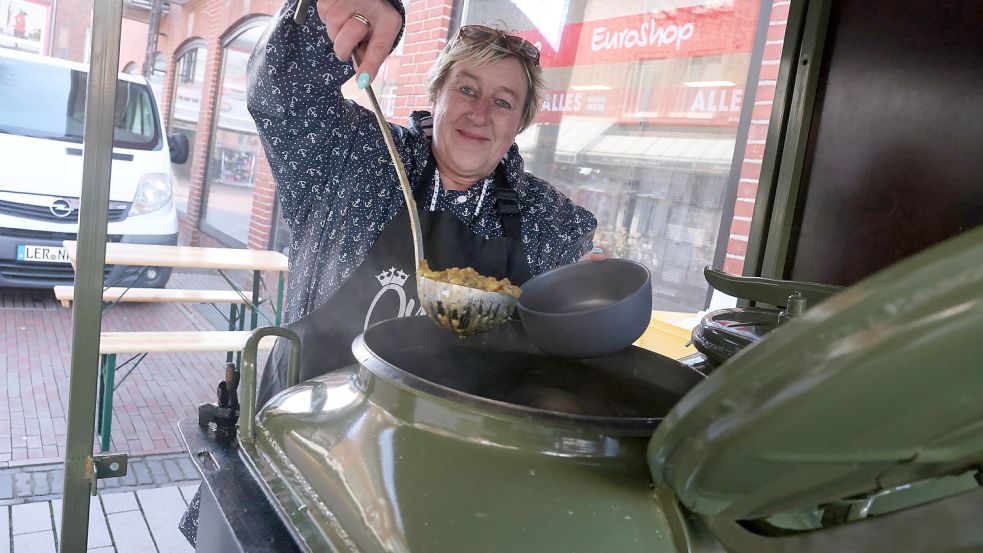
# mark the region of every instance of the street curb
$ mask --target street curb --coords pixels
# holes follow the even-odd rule
[[[128,471],[126,476],[100,480],[98,486],[100,492],[120,492],[174,485],[187,485],[197,483],[200,477],[194,464],[186,453],[179,453],[133,456],[128,459]],[[22,466],[0,469],[0,506],[57,499],[62,496],[64,481],[63,463],[49,463]]]

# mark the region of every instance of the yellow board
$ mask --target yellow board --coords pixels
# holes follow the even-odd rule
[[[653,311],[652,318],[648,327],[641,337],[636,341],[634,345],[653,351],[674,359],[680,358],[697,352],[693,346],[688,344],[691,337],[691,332],[689,328],[697,314],[693,313],[660,311]]]

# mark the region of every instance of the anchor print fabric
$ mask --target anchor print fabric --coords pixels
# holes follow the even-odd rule
[[[364,260],[382,230],[405,205],[388,151],[372,112],[343,97],[340,87],[355,74],[351,63],[338,60],[313,2],[304,25],[293,22],[293,0],[281,7],[251,56],[249,67],[248,107],[254,118],[277,186],[281,210],[293,234],[289,258],[288,295],[285,308],[286,323],[303,316],[325,302]],[[519,199],[523,248],[533,275],[576,260],[591,247],[596,220],[590,212],[577,206],[544,181],[526,172],[518,149],[514,144],[504,159],[507,177]],[[419,208],[452,212],[483,238],[502,236],[501,222],[494,209],[494,186],[482,195],[482,180],[465,192],[437,190],[434,202],[435,182],[419,183],[420,175],[430,155],[430,114],[421,111],[412,114],[407,127],[389,124],[413,186],[425,186],[426,203]],[[392,4],[402,11],[400,1]]]

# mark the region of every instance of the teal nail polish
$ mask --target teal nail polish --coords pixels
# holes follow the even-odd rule
[[[370,77],[368,73],[363,73],[358,75],[357,82],[357,87],[360,89],[364,89],[369,86],[370,81]]]
[[[604,249],[599,247],[596,247],[592,249],[592,253],[599,254],[604,253]]]

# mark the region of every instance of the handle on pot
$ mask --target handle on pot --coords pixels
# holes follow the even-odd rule
[[[246,441],[255,441],[254,419],[256,410],[257,380],[257,352],[260,341],[267,336],[277,336],[291,341],[288,368],[288,387],[299,383],[300,339],[298,335],[291,330],[281,327],[263,327],[252,331],[244,346],[240,376],[245,398],[240,403],[240,439]]]
[[[844,289],[843,287],[824,284],[733,275],[706,267],[704,271],[705,278],[710,286],[716,290],[741,299],[767,303],[781,308],[792,307],[791,302],[800,312],[807,307],[811,307]],[[789,297],[795,295],[794,299]]]

